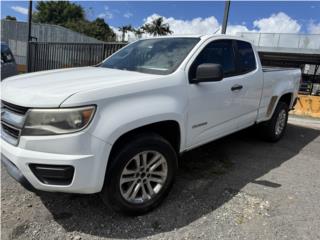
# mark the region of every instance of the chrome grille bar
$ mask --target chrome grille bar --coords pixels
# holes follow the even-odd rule
[[[25,115],[28,110],[28,108],[26,107],[19,106],[9,103],[5,101],[1,101],[1,108],[3,109],[7,109],[12,111],[13,112],[17,113],[21,115]]]
[[[16,145],[19,143],[21,132],[22,129],[25,121],[25,117],[28,110],[28,108],[19,106],[2,101],[1,104],[1,138],[11,144]]]
[[[2,113],[1,118],[2,121],[19,128],[22,128],[25,120],[25,115],[21,115],[10,111],[10,110],[5,109]]]

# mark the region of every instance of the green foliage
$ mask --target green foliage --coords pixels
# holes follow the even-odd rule
[[[174,32],[170,30],[170,26],[167,24],[163,23],[163,17],[159,17],[155,19],[150,23],[147,23],[145,24],[141,27],[143,31],[150,34],[154,36],[160,35],[161,36],[171,34]]]
[[[83,9],[80,5],[66,1],[39,1],[36,6],[36,10],[37,10],[33,15],[33,21],[35,22],[46,23],[52,24],[63,25],[68,22],[73,21],[85,20],[84,19],[85,14]]]
[[[8,15],[5,17],[5,21],[6,20],[16,21],[16,17]]]
[[[136,37],[139,39],[141,38],[143,33],[144,33],[144,30],[141,28],[135,28],[132,30]]]
[[[116,40],[116,36],[112,29],[110,28],[108,24],[105,23],[103,19],[99,18],[97,18],[97,19],[91,22],[90,22],[86,20],[82,20],[75,22],[76,21],[71,21],[67,22],[64,26],[75,31],[95,38],[99,40],[106,41],[114,41]]]
[[[53,24],[59,25],[84,34],[91,37],[104,41],[115,41],[116,38],[115,34],[109,26],[102,18],[98,18],[93,21],[88,21],[85,17],[85,13],[84,9],[80,5],[66,1],[38,1],[36,7],[36,11],[33,15],[33,22]]]
[[[96,18],[96,20],[92,21],[90,24],[90,31],[89,31],[91,35],[100,40],[102,40],[104,39],[108,41],[113,41],[116,39],[116,35],[113,31],[109,26],[109,25],[105,23],[104,19],[100,18]]]

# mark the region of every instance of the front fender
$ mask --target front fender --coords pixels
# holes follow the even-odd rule
[[[181,134],[180,138],[181,142],[180,146],[184,146],[185,143],[184,128],[185,130],[184,121],[186,114],[185,110],[187,105],[173,97],[165,95],[148,95],[150,96],[136,97],[129,97],[121,100],[119,99],[105,105],[99,104],[105,107],[98,108],[95,120],[94,129],[92,130],[92,134],[110,144],[114,144],[119,137],[128,132],[137,128],[158,122],[170,120],[176,121],[179,125]]]

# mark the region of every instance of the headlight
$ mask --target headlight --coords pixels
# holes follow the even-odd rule
[[[29,110],[27,116],[24,127],[22,131],[22,135],[30,135],[34,136],[45,135],[53,135],[71,133],[79,131],[87,127],[91,120],[94,114],[95,110],[95,106],[87,106],[89,107],[73,108],[49,109],[35,109]]]

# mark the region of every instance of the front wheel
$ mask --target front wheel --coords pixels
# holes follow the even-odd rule
[[[260,132],[265,140],[272,142],[275,142],[279,140],[283,137],[287,125],[288,117],[288,108],[287,104],[283,102],[279,102],[273,114],[272,118],[268,121],[260,124]]]
[[[130,141],[119,150],[111,160],[112,161],[108,168],[103,189],[100,195],[105,203],[118,212],[131,215],[139,215],[147,212],[158,206],[168,193],[172,184],[177,166],[177,160],[176,153],[168,141],[155,134],[143,134]]]

